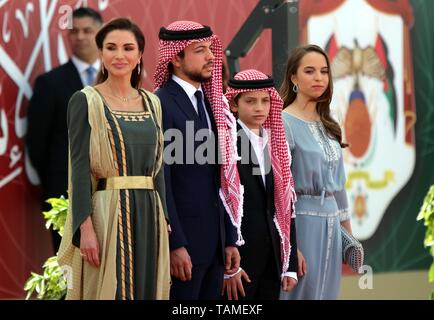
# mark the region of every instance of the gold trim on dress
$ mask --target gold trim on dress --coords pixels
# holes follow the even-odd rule
[[[149,116],[150,114],[150,112],[148,111],[126,111],[114,110],[110,109],[111,113],[112,113],[116,115],[126,115],[135,116],[139,115],[144,116]]]
[[[122,292],[122,300],[127,300],[126,289],[126,280],[127,262],[128,264],[128,271],[130,276],[129,279],[131,279],[131,275],[134,271],[131,248],[131,228],[129,216],[130,216],[130,211],[128,195],[128,190],[125,194],[125,206],[126,230],[126,235],[122,231],[122,236],[120,245],[121,249],[121,272],[122,282],[121,286]],[[120,146],[122,171],[125,176],[127,171],[126,162],[126,154],[122,131],[116,117],[112,117],[116,129],[118,133],[119,144]],[[124,219],[122,213],[119,216],[119,227],[123,230]],[[131,281],[129,291],[130,295],[130,299],[134,300],[134,293],[131,287]],[[129,261],[126,261],[125,253],[126,249],[126,244],[128,247],[128,251]],[[122,201],[122,197],[119,198],[119,203],[123,202]],[[122,204],[121,206],[121,213],[122,211]],[[122,238],[126,236],[126,239]]]

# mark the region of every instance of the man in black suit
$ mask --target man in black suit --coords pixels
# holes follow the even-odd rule
[[[73,27],[68,32],[67,38],[72,52],[72,57],[68,62],[52,70],[37,77],[28,109],[28,127],[26,142],[30,159],[40,178],[42,190],[42,211],[50,210],[50,206],[44,201],[49,198],[63,196],[67,197],[68,157],[68,136],[66,118],[68,103],[71,96],[85,85],[92,85],[96,74],[100,67],[100,62],[98,58],[98,50],[94,38],[102,23],[102,18],[100,14],[91,8],[80,8],[73,11]],[[57,252],[60,242],[59,234],[53,231],[53,248]]]
[[[242,260],[241,266],[244,278],[250,280],[243,284],[245,296],[243,298],[247,300],[278,300],[280,291],[282,271],[280,240],[278,231],[273,220],[275,212],[274,182],[270,159],[266,150],[270,146],[265,144],[262,160],[265,171],[263,175],[259,173],[260,162],[257,158],[252,141],[254,136],[251,130],[242,122],[238,120],[237,125],[238,139],[237,143],[238,151],[241,156],[242,160],[238,161],[238,170],[241,182],[244,187],[244,212],[242,232],[245,243],[239,250]],[[294,279],[292,286],[297,283],[297,270],[298,266],[295,223],[292,217],[291,226],[291,255],[289,261],[288,276]],[[237,300],[238,292],[229,290],[228,298]]]
[[[284,129],[281,117],[282,101],[274,87],[273,80],[257,70],[250,69],[238,73],[228,81],[227,97],[232,111],[238,115],[237,126],[238,137],[237,147],[240,158],[237,166],[241,183],[244,189],[243,212],[241,231],[245,243],[240,249],[242,271],[237,274],[225,276],[225,287],[228,299],[238,299],[238,290],[244,299],[275,300],[279,298],[280,288],[285,291],[291,291],[298,282],[297,274],[298,264],[295,223],[293,213],[294,194],[291,188],[290,156],[284,137]]]
[[[218,39],[213,36],[211,29],[194,22],[178,21],[160,30],[159,62],[154,78],[157,89],[156,93],[161,101],[163,116],[163,125],[166,137],[170,136],[170,132],[174,133],[175,140],[166,141],[165,164],[166,199],[172,232],[170,236],[170,262],[172,279],[171,300],[219,299],[223,281],[223,276],[226,266],[226,272],[235,272],[239,266],[239,255],[236,245],[237,235],[219,197],[220,177],[220,167],[217,161],[217,152],[212,143],[217,141],[217,129],[214,113],[218,98],[222,103],[221,60],[221,51],[216,51]],[[172,155],[168,151],[174,143],[174,163],[170,163]],[[203,146],[202,139],[209,143],[205,151],[201,152]]]

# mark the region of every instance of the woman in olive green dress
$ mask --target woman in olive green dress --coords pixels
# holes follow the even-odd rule
[[[68,281],[67,299],[168,299],[170,283],[168,235],[170,229],[165,204],[164,172],[162,160],[163,150],[163,138],[161,126],[161,111],[159,99],[151,93],[139,88],[141,77],[142,54],[144,49],[144,36],[138,27],[128,19],[120,18],[107,23],[95,36],[102,63],[95,87],[87,87],[73,95],[68,106],[68,124],[70,148],[69,192],[70,206],[61,247],[59,251],[59,260]]]

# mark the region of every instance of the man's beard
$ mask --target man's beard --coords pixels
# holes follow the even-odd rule
[[[184,70],[184,74],[191,80],[196,82],[200,82],[200,83],[204,82],[208,80],[212,77],[212,75],[204,77],[201,72],[192,71],[186,70]],[[205,65],[204,69],[206,67]]]

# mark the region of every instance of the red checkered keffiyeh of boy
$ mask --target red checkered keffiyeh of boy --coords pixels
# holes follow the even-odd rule
[[[234,98],[239,94],[244,92],[265,91],[270,93],[271,105],[269,114],[262,127],[267,130],[271,139],[271,148],[270,152],[274,183],[275,213],[274,222],[279,233],[281,241],[281,256],[283,268],[282,273],[288,272],[289,260],[291,248],[290,237],[290,227],[292,214],[296,197],[294,189],[294,183],[290,169],[291,161],[291,157],[288,145],[286,141],[284,128],[281,115],[283,102],[275,88],[273,80],[261,72],[252,69],[237,73],[234,78],[229,80],[226,96],[230,104],[234,104]]]
[[[236,164],[237,159],[236,144],[236,139],[227,123],[227,116],[230,112],[228,105],[223,102],[222,67],[222,57],[223,53],[221,43],[217,36],[212,34],[211,29],[198,23],[189,21],[177,21],[172,23],[166,28],[161,28],[159,36],[160,40],[159,45],[159,51],[158,64],[154,76],[155,90],[162,86],[170,79],[169,64],[174,57],[192,43],[199,42],[212,42],[211,49],[214,56],[214,66],[211,78],[202,84],[206,96],[210,104],[216,123],[218,134],[219,151],[221,149],[222,156],[220,196],[233,224],[237,228],[238,236],[237,245],[242,245],[244,242],[241,236],[242,190],[240,187],[240,180]]]

